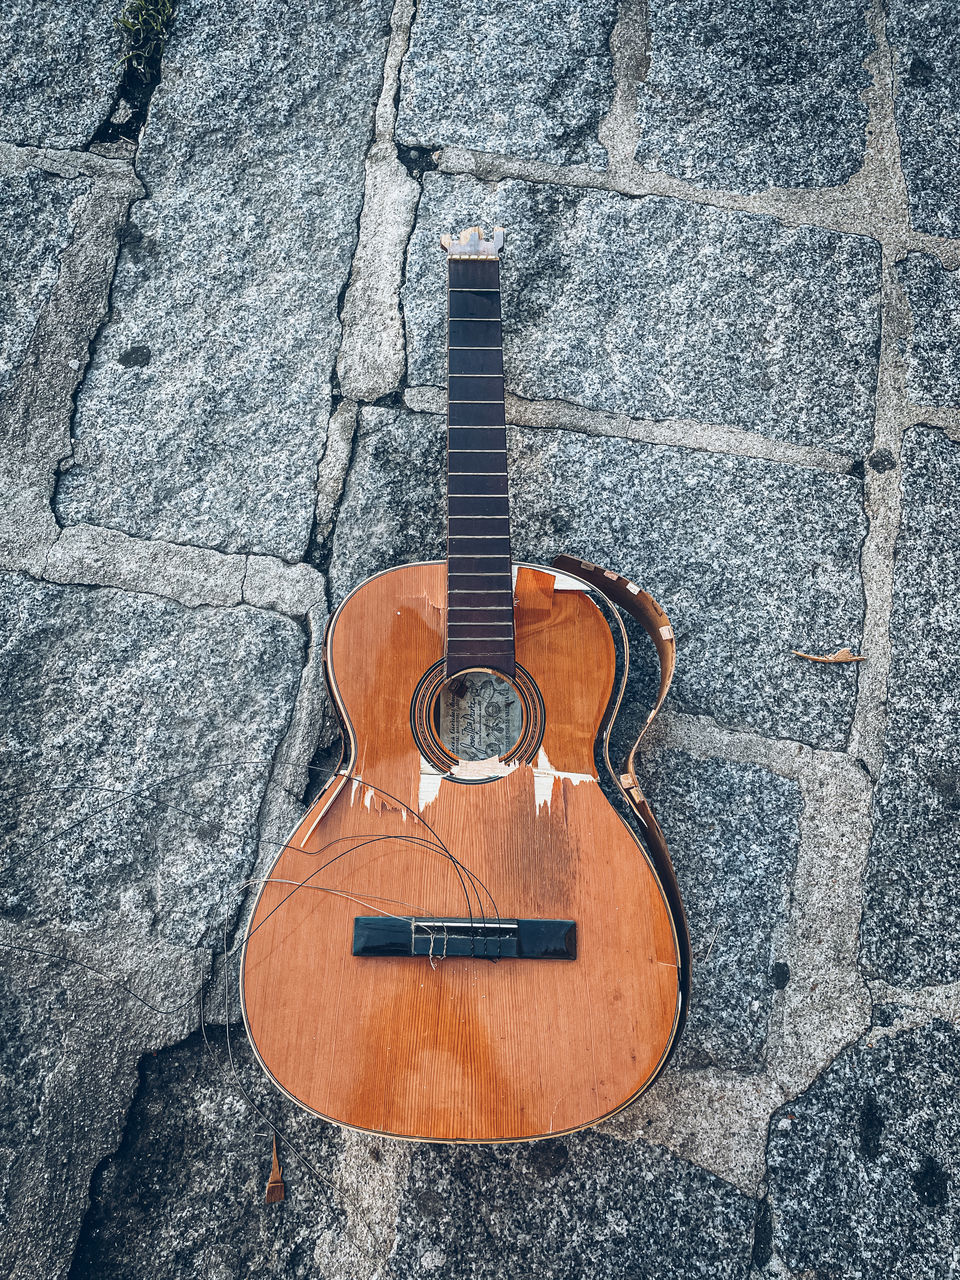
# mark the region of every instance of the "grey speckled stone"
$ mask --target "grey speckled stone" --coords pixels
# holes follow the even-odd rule
[[[2,736],[10,755],[3,787],[20,795],[18,814],[7,813],[3,878],[7,919],[70,924],[80,930],[120,929],[195,946],[211,926],[234,912],[255,851],[257,817],[272,756],[289,719],[306,647],[302,631],[289,620],[247,608],[190,610],[167,601],[107,589],[51,586],[10,575],[0,577],[3,620]]]
[[[650,0],[650,68],[638,89],[638,125],[640,138],[635,155],[642,168],[692,180],[702,186],[751,191],[769,187],[835,186],[846,180],[862,166],[868,110],[860,95],[870,82],[862,61],[873,46],[866,22],[866,3],[852,4],[847,0],[796,0],[788,6],[776,0],[720,0]]]
[[[917,230],[943,236],[960,237],[960,32],[954,0],[890,0],[886,34],[894,51],[894,68],[897,76],[895,106],[900,158],[907,185],[912,221]]]
[[[609,41],[618,10],[609,0],[588,0],[574,7],[559,0],[542,0],[534,7],[517,0],[493,6],[474,0],[454,7],[439,0],[420,0],[413,26],[410,49],[402,66],[397,136],[400,143],[417,146],[456,145],[558,164],[586,162],[597,168],[605,167],[606,153],[597,140],[598,125],[613,101],[613,78]]]
[[[563,550],[618,570],[642,583],[663,603],[677,632],[680,656],[671,704],[691,713],[711,715],[728,724],[832,747],[842,747],[852,714],[857,677],[854,666],[828,666],[797,661],[790,649],[823,654],[860,643],[864,601],[858,571],[859,545],[865,531],[857,480],[767,462],[545,430],[522,429],[512,432],[511,485],[515,558],[547,563]],[[404,561],[443,557],[443,428],[439,418],[375,408],[364,412],[338,521],[330,570],[334,603],[370,573]]]
[[[897,266],[898,275],[910,306],[911,326],[905,354],[907,367],[907,390],[912,401],[917,404],[935,406],[960,406],[960,271],[946,271],[936,258],[920,253],[909,253]]]
[[[893,609],[891,619],[892,659],[888,683],[888,713],[885,762],[876,789],[874,834],[866,878],[862,936],[863,955],[873,971],[891,982],[912,985],[940,984],[960,980],[960,741],[957,734],[957,689],[960,682],[960,547],[956,533],[956,495],[960,486],[960,446],[936,430],[915,428],[905,434],[903,453],[903,509],[895,553]]]
[[[955,1101],[960,1084],[960,1034],[943,1022],[889,1037],[880,1035],[843,1053],[805,1093],[772,1117],[769,1148],[770,1190],[776,1250],[789,1266],[807,1275],[894,1280],[948,1280],[956,1273],[960,1227],[957,1192],[960,1169],[960,1125]]]
[[[336,299],[347,277],[363,190],[363,161],[382,73],[390,0],[333,0],[293,10],[265,0],[226,12],[183,0],[164,60],[164,79],[154,95],[137,165],[151,196],[133,208],[112,293],[113,313],[96,346],[92,367],[80,391],[75,422],[77,464],[63,479],[56,501],[61,522],[103,524],[139,536],[299,559],[307,544],[312,520],[316,466],[325,436],[331,379],[339,333]]]
[[[171,1022],[138,1006],[124,991],[81,968],[5,949],[13,937],[57,955],[71,951],[63,939],[23,937],[4,928],[0,950],[0,1274],[12,1280],[59,1280],[67,1275],[76,1238],[87,1204],[90,1177],[101,1157],[119,1142],[123,1116],[136,1087],[136,1065],[144,1051],[158,1047]],[[163,956],[150,977],[133,980],[133,988],[146,992],[159,1007],[171,1007],[186,998],[175,979],[184,977]],[[115,956],[101,958],[99,968],[130,978]],[[144,971],[152,964],[142,953],[137,961]]]
[[[670,848],[685,904],[694,956],[690,1019],[673,1061],[682,1066],[760,1069],[774,992],[774,938],[786,904],[796,862],[802,802],[797,784],[755,765],[694,758],[680,751],[654,749],[644,753],[641,785],[668,836]]]
[[[532,1276],[559,1280],[636,1280],[641,1276],[669,1280],[730,1280],[748,1275],[755,1202],[725,1183],[658,1150],[588,1133],[515,1147],[414,1147],[408,1187],[400,1209],[398,1242],[389,1275],[398,1280],[421,1274],[444,1280],[468,1276],[473,1280],[526,1280]]]
[[[529,399],[559,399],[642,418],[684,418],[742,428],[795,443],[866,452],[871,442],[879,337],[879,244],[811,227],[787,228],[773,219],[658,198],[636,201],[614,194],[505,181],[490,189],[469,177],[428,174],[409,253],[404,301],[411,385],[444,383],[445,266],[437,244],[441,232],[475,223],[508,228],[503,260],[504,356],[507,389]]]
[[[288,1280],[312,1280],[329,1273],[317,1265],[318,1239],[343,1228],[343,1215],[329,1186],[316,1184],[285,1149],[279,1150],[289,1197],[283,1205],[264,1203],[264,1189],[270,1169],[270,1142],[267,1126],[232,1081],[223,1031],[211,1031],[209,1053],[198,1033],[185,1043],[143,1060],[139,1092],[129,1115],[122,1148],[103,1163],[91,1185],[91,1206],[80,1237],[71,1276],[76,1280],[152,1280],[158,1276],[231,1280],[257,1276],[281,1276]],[[292,1109],[280,1124],[314,1164],[327,1171],[341,1141],[335,1129]],[[243,1033],[234,1031],[233,1050],[244,1085],[258,1101],[264,1101],[264,1080],[251,1058]],[[266,1101],[272,1115],[278,1115],[275,1098]]]
[[[0,139],[22,145],[45,146],[59,148],[84,148],[100,124],[108,117],[121,74],[117,64],[121,43],[113,22],[122,7],[116,0],[58,0],[57,4],[40,7],[19,3],[4,4],[0,27]]]
[[[72,203],[90,191],[89,179],[64,180],[31,169],[25,174],[4,174],[0,179],[0,310],[0,398],[8,387],[12,373],[23,359],[40,311],[48,299],[58,276],[58,254],[73,237]]]

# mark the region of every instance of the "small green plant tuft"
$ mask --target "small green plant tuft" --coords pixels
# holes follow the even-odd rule
[[[128,0],[115,23],[124,40],[124,49],[119,59],[120,64],[130,73],[145,82],[153,78],[171,26],[174,12],[174,0]]]

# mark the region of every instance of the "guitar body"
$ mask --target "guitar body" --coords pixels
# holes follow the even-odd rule
[[[679,934],[662,885],[637,837],[602,794],[594,762],[595,741],[615,689],[616,650],[609,626],[586,587],[547,568],[518,570],[515,609],[516,663],[532,690],[528,743],[517,759],[442,770],[429,764],[413,729],[425,675],[443,661],[445,644],[446,564],[402,566],[366,581],[341,605],[328,628],[325,653],[328,687],[342,717],[347,748],[344,763],[293,834],[262,888],[246,937],[241,982],[244,1017],[259,1060],[273,1081],[304,1108],[343,1125],[387,1135],[436,1141],[488,1142],[526,1140],[579,1129],[619,1110],[648,1085],[666,1060],[680,1023]],[[354,920],[376,918],[468,919],[479,927],[508,918],[575,922],[576,957],[569,959],[446,955],[441,937],[430,955],[354,955]]]

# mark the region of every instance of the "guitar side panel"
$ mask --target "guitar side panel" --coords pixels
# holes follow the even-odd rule
[[[545,706],[545,733],[536,759],[481,785],[451,781],[425,769],[410,730],[409,705],[421,674],[443,655],[444,565],[410,565],[370,580],[345,601],[328,631],[328,678],[346,729],[347,761],[297,828],[260,893],[243,952],[242,997],[245,1020],[259,1060],[277,1085],[304,1107],[338,1123],[387,1135],[443,1141],[520,1141],[583,1127],[626,1106],[655,1077],[672,1045],[678,1024],[678,940],[662,888],[638,840],[600,792],[593,761],[594,740],[613,687],[615,654],[609,628],[593,601],[582,591],[520,591],[516,613],[517,658],[538,684]],[[353,918],[382,912],[399,915],[576,919],[579,951],[575,961],[375,958],[352,956]]]

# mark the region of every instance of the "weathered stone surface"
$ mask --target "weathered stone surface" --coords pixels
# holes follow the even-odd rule
[[[42,307],[48,301],[59,272],[58,254],[71,240],[74,233],[72,205],[90,190],[90,179],[65,180],[33,169],[24,173],[4,173],[0,179],[0,259],[3,263],[3,276],[0,285],[0,398],[9,387],[12,372],[22,361]],[[4,435],[12,424],[3,423]]]
[[[400,385],[406,362],[403,323],[399,308],[399,293],[406,245],[421,189],[399,162],[394,145],[381,142],[373,146],[365,164],[364,202],[359,225],[359,239],[351,267],[350,283],[341,310],[343,336],[336,359],[341,393],[346,397],[371,401],[394,392]]]
[[[133,931],[195,946],[215,923],[232,915],[254,856],[257,816],[274,751],[288,721],[304,655],[304,634],[291,620],[246,608],[189,610],[168,601],[106,589],[52,586],[5,574],[0,580],[4,625],[2,735],[10,755],[5,789],[20,796],[18,813],[7,816],[3,878],[8,919],[69,924],[77,930]]]
[[[901,162],[908,191],[912,223],[920,231],[951,237],[960,236],[960,33],[952,0],[890,0],[886,35],[893,49],[896,78],[895,110]]]
[[[687,0],[653,0],[649,7],[650,67],[638,90],[638,144],[635,156],[642,168],[694,181],[700,186],[749,191],[770,187],[835,186],[852,176],[863,162],[868,111],[860,95],[870,82],[862,61],[873,45],[866,23],[866,5],[840,0],[801,0],[787,7],[775,1],[722,0],[719,5]]]
[[[863,955],[871,971],[891,982],[912,985],[941,984],[960,979],[960,745],[956,731],[955,691],[960,681],[960,552],[957,541],[955,504],[960,478],[960,446],[935,429],[913,428],[904,436],[901,529],[896,543],[891,624],[892,656],[888,687],[886,756],[875,794],[875,827],[866,879],[862,937]]]
[[[125,981],[164,1009],[190,998],[190,979],[171,956],[139,944],[132,977],[130,947],[117,940],[97,955],[61,936],[37,936],[5,927],[0,934],[0,1272],[13,1280],[59,1280],[68,1273],[74,1245],[86,1209],[89,1183],[95,1166],[119,1141],[123,1116],[136,1087],[136,1063],[144,1051],[158,1048],[172,1021],[144,1008],[112,981]],[[58,959],[63,955],[94,964],[107,979]],[[8,950],[17,944],[48,952],[46,956]]]
[[[504,352],[507,389],[529,399],[560,399],[643,418],[685,418],[743,428],[794,443],[865,452],[871,443],[879,338],[879,244],[809,226],[787,228],[776,220],[667,199],[632,200],[615,194],[506,181],[491,188],[464,176],[428,174],[409,251],[404,302],[411,384],[444,382],[444,262],[436,243],[442,232],[474,223],[508,228],[503,260]]]
[[[105,317],[117,253],[117,233],[132,199],[143,191],[130,166],[86,153],[38,151],[0,143],[0,165],[5,173],[2,198],[5,284],[0,287],[0,487],[0,566],[40,574],[48,551],[60,532],[51,507],[58,465],[71,454],[70,426],[74,407],[73,397],[88,360],[89,346]]]
[[[690,1017],[674,1061],[680,1068],[711,1066],[759,1070],[761,1066],[777,975],[775,939],[784,929],[784,913],[797,856],[801,802],[798,784],[754,765],[699,759],[675,750],[655,750],[644,753],[642,786],[668,838],[686,910],[694,958]]]
[[[323,1238],[343,1233],[344,1214],[329,1186],[316,1182],[281,1145],[280,1155],[291,1196],[283,1205],[264,1203],[264,1189],[270,1170],[271,1145],[268,1127],[232,1079],[223,1031],[211,1031],[209,1052],[198,1032],[183,1044],[142,1060],[139,1092],[127,1121],[123,1145],[98,1171],[91,1187],[91,1206],[83,1228],[71,1274],[78,1280],[147,1280],[158,1275],[158,1258],[165,1274],[227,1280],[273,1273],[295,1280],[311,1280],[320,1274]],[[328,1171],[341,1141],[336,1130],[293,1110],[282,1126],[315,1166]],[[233,1046],[244,1086],[262,1100],[265,1088],[241,1032],[234,1031]],[[275,1115],[277,1104],[271,1097],[266,1103]]]
[[[959,1222],[956,1188],[959,1171],[960,1132],[955,1101],[960,1082],[960,1035],[945,1023],[935,1022],[922,1029],[866,1039],[842,1054],[808,1090],[773,1116],[768,1152],[774,1245],[781,1258],[796,1271],[820,1276],[885,1277],[895,1280],[946,1280],[956,1271]]]
[[[543,0],[534,8],[515,0],[493,7],[474,0],[454,8],[437,0],[420,0],[412,30],[410,48],[402,65],[397,137],[402,144],[417,146],[456,145],[554,163],[584,163],[604,168],[607,156],[597,140],[598,125],[613,101],[613,76],[609,41],[618,10],[606,0],[587,0],[573,8],[559,0]]]
[[[325,580],[311,565],[303,563],[292,565],[268,557],[250,556],[246,562],[246,572],[243,582],[243,600],[260,608],[268,608],[297,617],[303,617],[312,610],[323,610],[326,600]]]
[[[28,4],[5,5],[0,30],[0,138],[17,144],[61,148],[84,148],[100,124],[107,119],[121,77],[117,62],[121,43],[113,22],[121,7],[112,0],[65,0],[39,10]]]
[[[150,196],[133,209],[113,288],[113,317],[99,338],[91,369],[80,392],[75,422],[76,464],[59,487],[57,508],[62,522],[103,524],[135,535],[298,559],[306,548],[312,519],[316,460],[322,450],[339,327],[336,301],[348,274],[363,190],[363,157],[372,128],[390,9],[389,0],[330,1],[291,12],[270,0],[224,12],[185,0],[179,10],[137,162]]]
[[[46,580],[63,583],[111,586],[165,596],[187,605],[232,605],[240,603],[247,565],[246,557],[225,555],[206,549],[133,538],[118,531],[80,524],[66,527],[50,550],[43,567],[43,575]]]
[[[857,566],[864,526],[858,481],[846,476],[830,476],[768,462],[543,430],[516,429],[511,436],[511,490],[514,558],[546,563],[563,550],[614,568],[643,583],[665,607],[677,633],[680,657],[671,705],[692,713],[711,715],[726,723],[827,746],[842,746],[852,713],[856,681],[854,668],[802,662],[790,650],[830,654],[845,644],[857,648],[862,628],[863,601]],[[384,409],[362,411],[354,460],[343,497],[330,569],[333,604],[371,573],[405,561],[443,557],[443,430],[439,418]]]
[[[398,1241],[389,1275],[397,1280],[420,1274],[449,1278],[469,1275],[472,1280],[526,1280],[531,1274],[561,1280],[601,1277],[617,1280],[654,1275],[662,1280],[729,1279],[748,1275],[755,1202],[722,1181],[655,1149],[586,1132],[524,1146],[462,1147],[416,1147],[413,1152],[409,1183],[400,1210]]]
[[[933,406],[960,406],[960,272],[945,270],[936,258],[920,253],[909,253],[898,265],[899,280],[909,302],[911,325],[906,345],[907,389],[911,400],[917,404]]]
[[[330,573],[331,605],[336,605],[367,576],[401,563],[442,558],[445,554],[443,468],[445,457],[445,436],[440,418],[390,409],[364,408],[359,413],[353,459],[346,481],[334,535]]]

